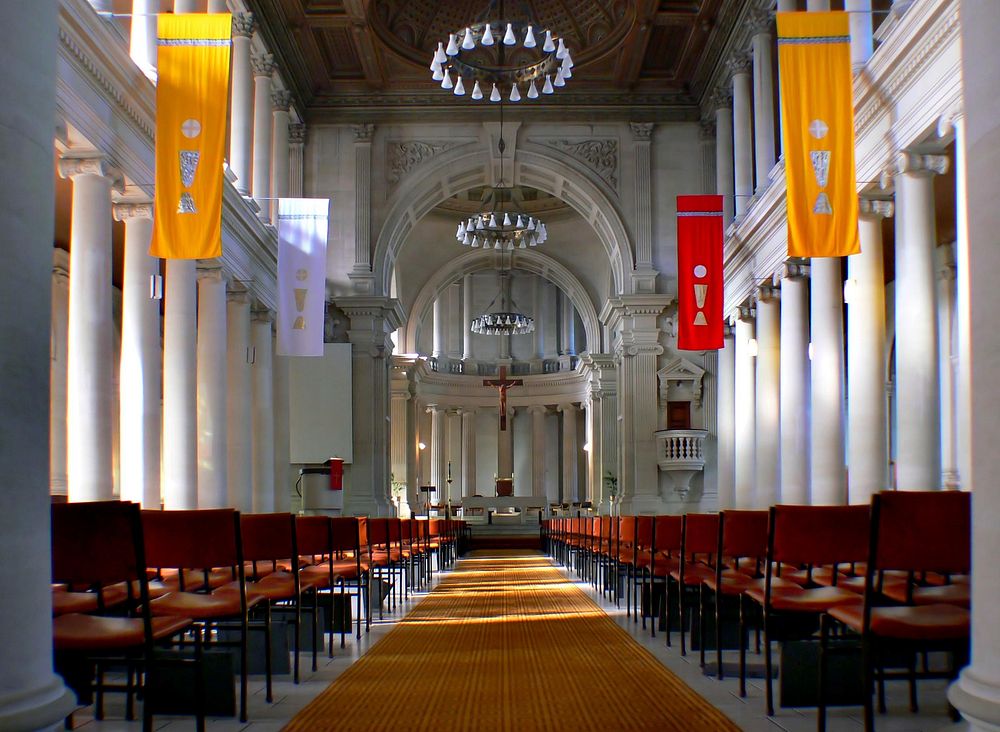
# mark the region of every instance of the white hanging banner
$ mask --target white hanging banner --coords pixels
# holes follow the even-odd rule
[[[324,334],[326,259],[329,211],[329,199],[281,198],[278,202],[278,295],[277,354],[291,356],[324,356]]]

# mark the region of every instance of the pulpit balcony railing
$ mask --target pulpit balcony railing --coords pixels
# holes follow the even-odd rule
[[[674,484],[675,489],[683,494],[689,489],[691,480],[695,473],[703,471],[705,464],[704,442],[708,434],[707,430],[659,430],[654,433],[657,443],[657,460],[659,469],[668,473]]]

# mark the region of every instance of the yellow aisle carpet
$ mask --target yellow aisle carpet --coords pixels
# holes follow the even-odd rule
[[[511,550],[477,553],[462,561],[410,614],[284,728],[290,731],[338,730],[411,732],[559,730],[564,732],[642,730],[698,732],[739,728],[672,674],[537,552]]]

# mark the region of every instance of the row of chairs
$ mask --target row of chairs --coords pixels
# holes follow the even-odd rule
[[[676,614],[681,654],[686,654],[686,618],[698,615],[700,661],[705,666],[705,627],[714,619],[716,676],[723,679],[722,650],[724,625],[738,616],[740,695],[746,695],[746,649],[749,630],[755,630],[758,654],[763,634],[764,674],[767,714],[774,715],[771,642],[813,638],[819,645],[818,689],[819,727],[825,729],[827,667],[830,656],[860,647],[864,677],[865,729],[873,730],[876,693],[880,712],[885,710],[884,681],[899,678],[909,681],[911,710],[917,711],[916,682],[917,678],[954,678],[968,657],[970,614],[971,497],[967,492],[880,492],[869,506],[774,506],[765,511],[728,510],[713,514],[552,519],[542,526],[549,553],[620,604],[623,597],[632,621],[646,620],[641,601],[647,601],[653,635],[662,616],[669,647]],[[927,652],[947,651],[948,668],[930,670]]]
[[[431,582],[433,567],[446,568],[454,562],[460,529],[459,521],[305,516],[282,513],[242,515],[233,509],[174,511],[141,511],[134,503],[106,502],[52,505],[53,633],[56,664],[83,701],[96,692],[96,717],[103,717],[103,692],[117,688],[126,692],[126,718],[133,719],[135,698],[158,670],[170,664],[200,664],[205,646],[238,648],[240,671],[240,721],[247,721],[248,640],[251,630],[263,632],[266,700],[272,701],[271,656],[271,611],[287,613],[294,628],[294,681],[298,683],[303,613],[312,624],[312,669],[317,670],[319,594],[340,591],[340,607],[346,607],[348,590],[357,601],[357,638],[361,636],[362,611],[367,631],[371,622],[368,599],[373,579],[391,584],[393,610],[402,584],[402,597]],[[103,681],[106,667],[124,667],[126,684],[116,686]],[[154,653],[155,646],[192,646],[189,654]],[[204,727],[204,697],[199,683],[196,703],[199,730]],[[331,657],[334,643],[333,599],[326,629]],[[143,704],[143,729],[152,729],[152,704]],[[345,646],[346,623],[340,622],[340,646]]]

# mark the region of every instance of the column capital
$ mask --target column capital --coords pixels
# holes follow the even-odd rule
[[[290,91],[282,89],[272,90],[271,97],[272,107],[273,111],[277,111],[288,112],[290,107],[292,95]]]
[[[894,202],[890,200],[878,199],[863,196],[859,196],[859,215],[864,218],[878,219],[879,218],[890,218],[894,216]]]
[[[241,12],[232,14],[232,36],[250,38],[254,33],[256,26],[255,19],[252,12]]]
[[[435,403],[430,403],[425,406],[425,413],[432,414],[443,413],[445,410],[445,408]]]
[[[650,142],[655,123],[649,123],[629,122],[629,124],[634,141],[646,142]]]
[[[579,411],[579,407],[574,403],[561,403],[556,406],[556,410],[561,413],[564,412],[568,412],[575,413]]]
[[[363,123],[361,124],[353,125],[351,127],[354,137],[356,143],[371,143],[374,135],[375,125],[372,123]]]
[[[112,188],[120,192],[124,192],[124,179],[120,170],[110,165],[106,158],[98,156],[90,157],[60,157],[57,167],[60,176],[64,178],[73,179],[78,176],[91,175],[108,178],[111,182]]]
[[[713,110],[731,110],[733,105],[732,89],[729,85],[721,86],[714,90],[710,98],[710,104]]]
[[[528,414],[535,415],[539,414],[543,415],[546,414],[548,410],[545,405],[535,405],[531,405],[527,407]]]
[[[217,259],[204,259],[197,260],[196,271],[197,281],[208,280],[220,282],[224,280],[221,261]]]
[[[154,207],[152,201],[123,201],[113,203],[112,211],[114,220],[121,222],[126,222],[131,219],[152,219]]]
[[[227,301],[244,305],[251,305],[251,297],[249,291],[241,284],[231,281],[228,285],[226,295]]]
[[[251,55],[251,64],[254,77],[271,77],[276,67],[273,55],[267,52],[259,54]]]
[[[738,309],[737,319],[742,321],[751,322],[755,321],[755,308],[751,305],[741,305]]]
[[[809,265],[804,262],[787,260],[781,265],[775,273],[774,278],[775,283],[779,283],[785,279],[792,279],[808,277],[809,271]]]
[[[714,120],[706,118],[701,120],[699,124],[699,140],[704,141],[714,140],[716,136],[716,126]]]
[[[262,307],[256,307],[251,310],[251,319],[253,322],[266,323],[271,324],[274,318],[274,314],[270,309]]]
[[[780,290],[771,283],[764,283],[757,287],[755,295],[755,300],[759,302],[762,301],[780,300]]]
[[[480,410],[476,407],[466,406],[459,409],[459,413],[463,416],[468,416],[473,417],[478,414]]]
[[[750,10],[748,17],[747,25],[752,35],[766,34],[770,36],[773,23],[772,14],[770,10],[764,7],[758,7]]]
[[[949,162],[947,155],[933,154],[922,154],[904,150],[899,152],[896,157],[894,173],[908,173],[918,175],[926,175],[943,174],[948,170]]]
[[[731,76],[735,76],[739,74],[749,74],[752,68],[752,57],[750,53],[743,51],[732,54],[726,61],[726,66]]]
[[[289,136],[289,144],[304,144],[306,135],[306,125],[301,123],[288,124]]]

